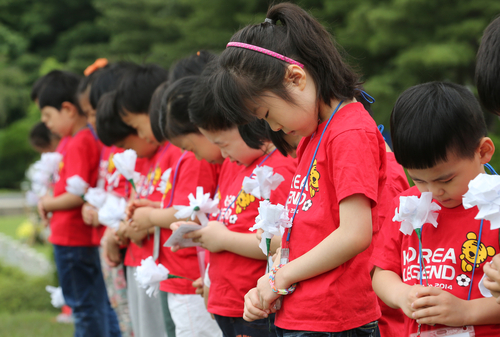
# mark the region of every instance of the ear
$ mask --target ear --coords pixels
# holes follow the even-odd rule
[[[71,102],[65,101],[61,104],[61,112],[65,112],[69,114],[69,116],[73,117],[79,115],[79,111],[77,106]]]
[[[480,156],[481,164],[485,164],[489,162],[491,159],[495,151],[495,147],[493,141],[488,137],[483,137],[481,140],[477,150]]]
[[[307,79],[307,75],[305,71],[303,69],[296,65],[289,65],[287,69],[287,71],[285,75],[285,83],[289,85],[292,85],[296,87],[300,90],[304,90],[306,86]]]

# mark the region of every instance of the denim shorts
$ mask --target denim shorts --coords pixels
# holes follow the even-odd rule
[[[286,330],[276,327],[277,335],[279,337],[380,337],[380,334],[378,326],[378,321],[374,321],[360,327],[345,331],[339,332],[324,332],[302,331]]]

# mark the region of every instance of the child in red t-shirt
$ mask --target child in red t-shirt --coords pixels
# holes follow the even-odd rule
[[[42,114],[42,120],[51,131],[63,137],[71,136],[65,147],[59,173],[59,180],[55,183],[53,196],[46,195],[40,199],[38,207],[43,218],[49,212],[53,212],[50,220],[51,234],[49,240],[54,244],[54,252],[60,285],[66,302],[72,309],[75,325],[75,335],[107,336],[121,336],[115,312],[110,306],[100,266],[98,249],[93,239],[94,228],[85,225],[81,216],[82,196],[85,192],[84,187],[79,191],[70,188],[70,178],[78,177],[87,186],[95,186],[97,179],[99,158],[101,147],[94,133],[87,125],[86,117],[79,107],[75,97],[79,79],[75,74],[59,71],[52,71],[36,84],[42,84],[37,90],[37,102]]]
[[[396,160],[406,168],[416,185],[393,200],[374,250],[372,261],[376,267],[373,277],[373,287],[379,297],[390,307],[401,308],[406,315],[404,336],[456,335],[461,336],[491,336],[500,334],[500,308],[493,298],[487,298],[479,285],[483,276],[482,267],[499,249],[498,230],[491,230],[487,221],[474,220],[479,210],[475,207],[466,210],[462,204],[462,197],[467,192],[470,181],[480,174],[484,174],[484,164],[488,163],[494,152],[494,145],[486,135],[487,131],[481,108],[471,92],[466,88],[452,83],[432,82],[413,87],[407,90],[398,98],[391,116],[391,133]],[[414,230],[410,235],[403,234],[402,223],[394,215],[406,209],[403,205],[407,197],[420,199],[424,192],[431,192],[437,207],[437,221],[431,226],[429,216],[421,228],[419,236]],[[479,257],[475,266],[475,256]]]
[[[226,159],[222,166],[219,182],[219,190],[220,214],[217,221],[211,221],[204,228],[185,235],[186,238],[192,238],[197,241],[210,252],[210,266],[208,274],[210,281],[210,290],[208,296],[208,311],[213,314],[225,336],[247,335],[252,336],[266,336],[275,334],[273,319],[264,319],[250,323],[243,321],[243,296],[255,283],[259,276],[266,272],[266,255],[262,253],[254,234],[248,230],[255,224],[255,218],[258,214],[259,199],[243,191],[242,186],[244,177],[249,177],[257,166],[268,166],[286,179],[271,194],[270,203],[284,205],[288,194],[288,185],[297,163],[294,159],[285,157],[277,151],[269,140],[264,124],[259,120],[239,128],[225,119],[213,104],[213,97],[210,92],[210,84],[209,77],[214,71],[213,65],[209,65],[196,85],[189,103],[189,118],[199,129],[202,135],[219,147],[221,153]]]
[[[377,319],[381,316],[368,271],[369,248],[373,232],[378,230],[378,203],[386,178],[385,144],[372,118],[359,101],[364,97],[358,75],[345,63],[327,31],[303,9],[290,3],[280,3],[270,8],[263,23],[247,26],[235,34],[219,58],[218,66],[212,78],[215,103],[229,120],[240,125],[257,118],[265,119],[273,130],[304,137],[297,150],[299,163],[291,184],[287,205],[293,226],[282,238],[281,258],[276,259],[275,266],[270,273],[259,279],[256,287],[246,294],[244,318],[249,321],[263,318],[276,311],[276,323],[278,335],[292,336],[312,332],[359,334],[378,334]],[[282,294],[287,294],[277,303]]]
[[[192,152],[185,152],[172,164],[165,163],[159,167],[159,177],[168,169],[172,169],[164,191],[159,190],[160,181],[152,185],[152,197],[161,202],[160,208],[148,207],[137,208],[133,213],[131,226],[139,231],[157,226],[161,229],[160,245],[169,239],[172,232],[169,225],[178,220],[175,215],[178,211],[174,206],[185,206],[190,204],[188,196],[196,193],[197,187],[203,187],[204,193],[208,193],[213,197],[215,193],[220,165],[198,160]],[[192,281],[201,277],[196,248],[189,248],[175,254],[168,248],[160,246],[159,251],[158,262],[165,266],[171,274],[188,278],[186,279],[168,279],[160,283],[160,295],[162,299],[162,308],[168,309],[175,325],[175,336],[220,336],[220,331],[206,310],[202,298],[195,294],[196,289],[192,285]],[[157,114],[163,117],[174,114],[182,114],[187,115],[187,104],[195,81],[189,78],[183,78],[169,85],[161,85],[156,91],[153,97],[150,108],[150,121],[158,121],[160,117],[153,117]],[[159,132],[154,132],[156,139],[162,142],[174,139],[171,134],[160,135]],[[157,128],[158,123],[152,122],[151,127],[153,131]],[[166,146],[172,146],[180,152],[179,148],[172,145],[167,141]],[[163,307],[164,302],[169,308]]]
[[[497,18],[491,22],[485,30],[479,48],[477,55],[475,75],[478,94],[481,102],[486,109],[495,114],[500,115],[500,84],[500,79],[498,76],[500,73],[500,55],[498,47],[500,43],[500,18]],[[485,263],[484,270],[487,276],[485,280],[485,286],[497,297],[497,301],[500,305],[500,253],[492,259],[492,263]]]

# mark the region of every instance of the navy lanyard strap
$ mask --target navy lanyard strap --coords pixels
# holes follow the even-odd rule
[[[315,159],[320,145],[325,132],[327,129],[333,117],[336,113],[342,104],[343,100],[339,102],[339,103],[329,118],[323,130],[315,150],[305,179],[309,179],[309,176]],[[293,222],[297,212],[301,198],[305,188],[306,184],[306,182],[304,182],[304,184],[300,193],[299,196],[291,221],[292,226],[293,226]],[[291,226],[290,228],[287,228],[287,235],[286,242],[288,243],[290,239],[291,230]]]
[[[236,197],[225,210],[224,214],[228,213],[227,212],[233,205],[243,190],[243,188],[241,188],[238,193]],[[276,148],[270,152],[256,167],[260,167],[276,150]],[[222,210],[219,210],[219,215],[218,213],[217,221],[219,221],[222,214]],[[252,173],[249,177],[251,178],[253,175],[253,171]],[[224,220],[223,221],[224,223]]]

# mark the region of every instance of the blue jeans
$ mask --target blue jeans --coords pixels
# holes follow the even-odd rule
[[[298,331],[286,330],[276,327],[277,335],[279,337],[380,337],[380,333],[378,327],[378,322],[374,321],[360,327],[345,331],[339,332],[320,332]]]
[[[75,325],[74,337],[117,337],[121,336],[116,314],[110,305],[101,269],[98,248],[96,247],[74,247],[54,245],[54,254],[58,275],[59,283],[62,289],[66,304],[71,307]]]
[[[263,319],[250,322],[245,321],[243,318],[237,317],[229,317],[214,315],[216,321],[223,333],[223,337],[235,337],[239,336],[252,337],[276,337],[276,329],[274,322],[275,315],[273,314],[268,317],[271,319]]]

